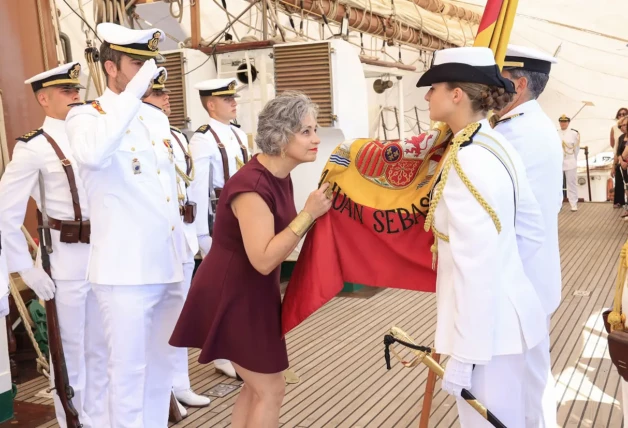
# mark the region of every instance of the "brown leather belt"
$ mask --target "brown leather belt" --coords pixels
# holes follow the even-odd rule
[[[48,219],[49,227],[60,232],[60,241],[64,243],[83,243],[90,244],[91,225],[89,220],[82,221],[60,220],[49,217]]]

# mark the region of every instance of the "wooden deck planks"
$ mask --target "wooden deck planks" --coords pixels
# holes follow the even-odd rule
[[[292,369],[302,378],[298,385],[288,385],[280,421],[284,428],[345,427],[417,427],[427,374],[425,366],[407,370],[393,360],[393,370],[386,371],[383,356],[383,336],[391,325],[397,325],[407,331],[421,344],[432,345],[435,326],[435,303],[433,295],[400,290],[386,289],[369,298],[337,297],[288,335],[288,347]],[[581,204],[578,213],[570,212],[566,204],[559,216],[561,260],[563,279],[563,300],[552,318],[551,331],[552,369],[556,382],[558,421],[560,427],[621,427],[623,418],[619,403],[621,393],[619,377],[610,360],[601,314],[612,302],[618,254],[628,235],[628,224],[618,219],[619,210],[614,210],[611,204]],[[212,399],[211,405],[204,409],[189,409],[189,416],[175,427],[228,427],[232,408],[237,396],[237,392],[221,399]],[[205,393],[218,383],[238,383],[215,373],[212,364],[203,366],[196,363],[199,350],[191,350],[189,356],[191,381],[196,392]],[[442,391],[438,381],[432,406],[430,427],[459,427],[454,400]],[[34,395],[48,385],[42,377],[19,386],[18,400],[51,404],[51,400],[39,399]],[[573,296],[576,290],[591,292],[587,297]],[[39,428],[56,428],[57,424],[52,421]]]

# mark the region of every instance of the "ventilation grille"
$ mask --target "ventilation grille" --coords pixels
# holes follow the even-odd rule
[[[296,90],[304,92],[319,106],[318,125],[331,128],[334,124],[332,86],[331,49],[329,42],[301,45],[274,46],[275,76],[276,95],[288,90]]]
[[[171,52],[162,54],[166,61],[165,63],[159,64],[167,69],[168,75],[166,83],[166,88],[170,90],[169,97],[170,105],[172,110],[169,119],[170,125],[182,129],[187,127],[186,97],[184,73],[184,60],[182,52]]]

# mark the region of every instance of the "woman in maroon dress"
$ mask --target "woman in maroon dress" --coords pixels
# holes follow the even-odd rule
[[[330,209],[331,201],[326,193],[328,183],[311,193],[302,211],[297,215],[293,199],[293,188],[289,172],[302,163],[315,161],[320,141],[316,132],[317,107],[305,94],[290,92],[281,95],[268,103],[259,115],[256,142],[262,153],[254,157],[226,183],[218,204],[212,247],[196,274],[183,310],[170,341],[172,346],[201,348],[199,363],[207,363],[217,359],[229,359],[244,382],[231,417],[233,427],[274,428],[278,426],[280,409],[284,394],[285,384],[282,372],[289,367],[285,341],[281,334],[280,265],[294,249],[311,224]]]

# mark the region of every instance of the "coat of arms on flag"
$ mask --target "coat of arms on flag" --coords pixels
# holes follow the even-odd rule
[[[433,240],[432,234],[423,230],[424,219],[429,205],[429,192],[447,148],[451,133],[440,125],[428,132],[405,140],[381,141],[370,139],[357,139],[343,142],[332,153],[322,172],[320,183],[329,182],[334,191],[332,208],[328,214],[319,219],[306,238],[285,295],[282,312],[284,333],[292,329],[337,294],[346,282],[372,286],[408,289],[433,292],[435,288],[435,273],[432,269],[432,256],[430,250]]]

